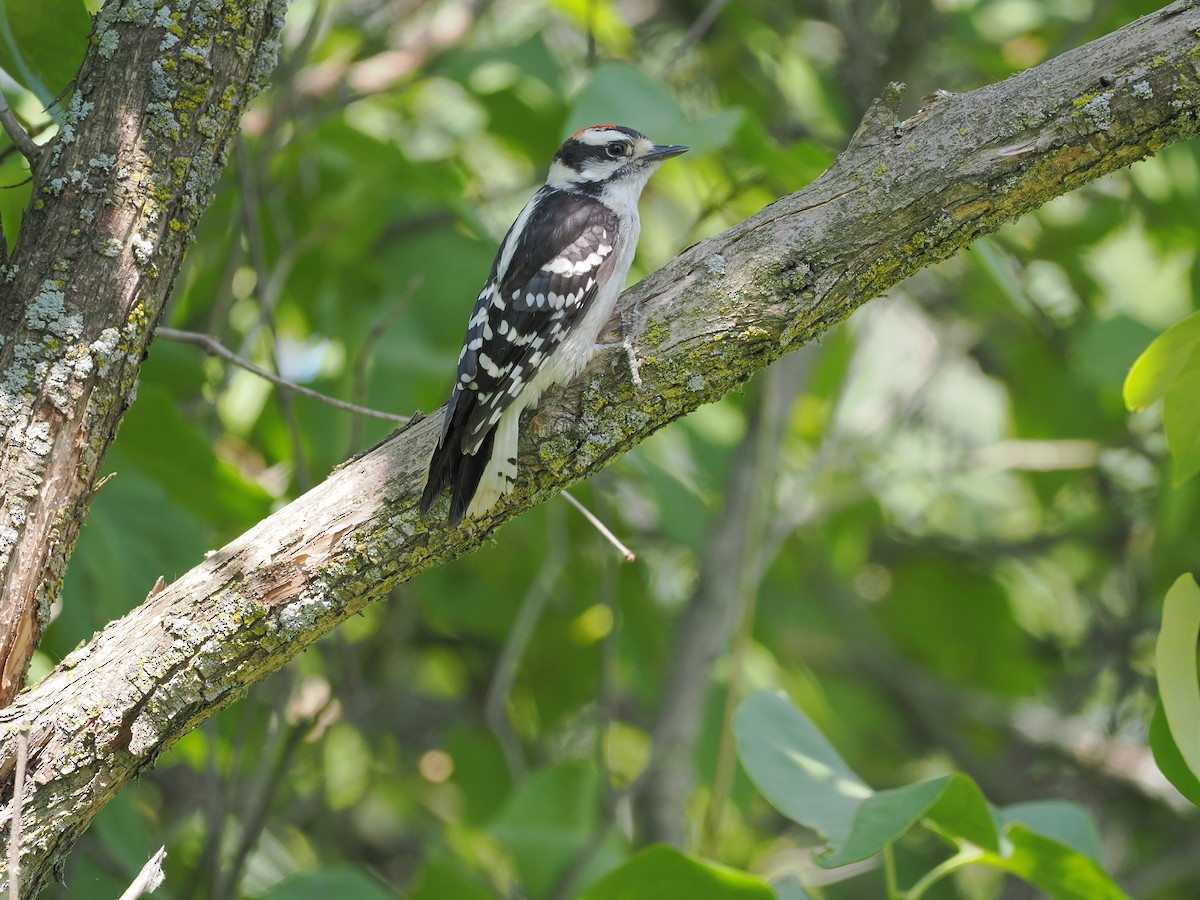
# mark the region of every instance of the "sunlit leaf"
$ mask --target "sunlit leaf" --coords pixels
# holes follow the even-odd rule
[[[1002,857],[991,853],[985,854],[981,862],[1008,872],[1038,887],[1054,900],[1127,900],[1127,896],[1096,862],[1086,855],[1032,830],[1019,822],[1008,825],[1004,833],[1008,845],[1006,853]]]
[[[1196,312],[1177,323],[1153,341],[1135,362],[1126,379],[1124,387],[1125,405],[1132,410],[1143,410],[1164,396],[1183,370],[1191,364],[1195,351],[1200,345],[1200,312]]]
[[[786,698],[776,693],[762,691],[749,695],[739,706],[733,721],[740,762],[763,795],[784,815],[819,832],[833,848],[840,848],[846,843],[855,827],[855,819],[864,801],[874,793],[846,764],[813,723]]]

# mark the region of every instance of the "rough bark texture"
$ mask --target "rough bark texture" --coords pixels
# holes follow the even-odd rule
[[[495,526],[605,464],[668,422],[719,396],[922,266],[951,255],[977,237],[1075,187],[1197,133],[1200,123],[1200,7],[1179,2],[1096,42],[1005,81],[970,93],[944,96],[905,123],[894,123],[895,96],[875,107],[840,160],[814,184],[692,249],[626,294],[649,324],[638,340],[645,387],[636,391],[618,352],[597,360],[572,385],[547,395],[523,441],[519,490],[488,517],[450,529],[415,515],[423,471],[441,422],[436,414],[399,433],[227,546],[97,635],[0,714],[0,776],[11,784],[18,724],[28,722],[30,779],[23,812],[22,896],[30,897],[108,799],[179,737],[367,603],[416,573],[475,548]],[[155,317],[180,250],[166,209],[151,223],[135,202],[128,217],[110,225],[121,263],[87,291],[106,300],[98,315],[123,347],[105,384],[124,385]],[[138,109],[112,104],[109,147],[135,161],[158,145],[131,137],[153,129],[151,86],[145,86]],[[70,238],[71,219],[40,233],[55,255],[69,262],[64,292],[74,297],[79,261],[94,252],[89,238]],[[69,419],[46,400],[37,408],[70,424],[116,416],[122,396],[103,403],[85,394],[100,410]],[[11,299],[27,309],[49,274],[28,274]],[[60,572],[74,527],[50,525],[54,556]],[[91,426],[74,436],[99,456],[111,431]],[[66,345],[88,348],[104,330],[89,320]],[[161,179],[174,174],[169,152],[146,166]],[[138,236],[152,235],[149,260],[137,258]],[[43,340],[46,332],[26,315],[27,340]],[[164,33],[157,30],[139,66],[154,56]],[[70,166],[86,173],[90,160],[72,154]],[[51,447],[48,459],[77,458]],[[82,315],[82,297],[63,314]],[[77,245],[78,260],[56,249]],[[139,47],[132,27],[120,35]]]
[[[267,0],[240,3],[196,2],[187,13],[174,13],[152,0],[111,0],[98,18],[88,54],[65,109],[65,126],[35,165],[33,197],[0,282],[0,595],[0,707],[8,704],[19,690],[61,580],[102,461],[124,411],[132,401],[138,369],[181,264],[184,251],[224,163],[225,151],[245,103],[273,67],[283,6]]]

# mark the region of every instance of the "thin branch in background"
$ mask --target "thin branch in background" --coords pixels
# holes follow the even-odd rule
[[[152,893],[165,881],[165,875],[162,868],[162,863],[166,856],[165,845],[152,855],[131,884],[118,900],[135,900],[143,895]]]
[[[596,515],[564,489],[561,494],[569,503],[577,509],[598,532],[622,554],[627,563],[633,563],[636,559],[636,555],[612,533]]]
[[[18,150],[27,160],[31,169],[35,167],[41,156],[41,148],[35,143],[17,120],[4,95],[0,91],[0,122]]]
[[[701,40],[711,27],[726,4],[729,0],[710,0],[706,6],[695,20],[663,68],[660,74],[662,78],[667,78],[691,48]]]
[[[424,280],[424,275],[418,274],[411,277],[398,298],[392,303],[390,307],[372,326],[359,348],[354,360],[352,372],[351,401],[362,407],[366,401],[368,368],[378,343],[407,307],[413,296]],[[355,452],[362,445],[364,424],[360,416],[352,421],[350,452]]]
[[[267,380],[281,388],[336,408],[361,416],[366,416],[405,425],[411,420],[407,417],[356,405],[325,395],[283,378],[239,356],[227,348],[211,335],[164,327],[159,327],[156,333],[160,338],[202,347],[206,351]]]
[[[19,900],[21,832],[21,823],[28,753],[29,727],[28,721],[23,721],[18,724],[17,739],[17,754],[15,766],[13,796],[11,807],[10,832],[7,859],[9,882],[9,900]]]
[[[519,738],[513,729],[507,713],[507,702],[521,660],[528,646],[546,603],[565,568],[566,554],[563,542],[561,524],[552,515],[548,522],[548,550],[541,568],[523,600],[516,619],[507,636],[490,683],[485,703],[485,720],[501,745],[511,780],[515,785],[524,777],[527,767]]]

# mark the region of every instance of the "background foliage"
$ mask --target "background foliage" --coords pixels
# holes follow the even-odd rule
[[[1156,637],[1166,588],[1194,565],[1198,514],[1200,333],[1196,211],[1200,206],[1200,152],[1184,144],[1060,200],[896,290],[745,389],[663,431],[576,491],[638,554],[630,567],[561,499],[511,522],[480,552],[412,581],[183,740],[104,811],[69,861],[58,897],[116,897],[155,847],[168,845],[166,898],[357,898],[614,897],[665,872],[693,896],[777,896],[877,897],[946,861],[959,828],[1000,828],[1047,859],[1035,818],[1139,898],[1191,898],[1200,893],[1193,810],[1150,759]],[[1159,5],[1129,0],[837,0],[802,2],[293,0],[275,85],[257,101],[184,267],[166,325],[214,335],[239,354],[323,393],[399,414],[434,410],[446,397],[467,313],[498,241],[565,133],[597,121],[618,121],[694,150],[663,169],[647,191],[635,278],[817,176],[844,144],[866,105],[888,80],[907,81],[909,112],[932,90],[968,91],[1104,34]],[[388,432],[389,425],[292,396],[191,346],[159,339],[107,463],[112,478],[95,499],[31,680],[105,623],[138,603],[160,575],[169,580]],[[896,831],[886,853],[824,870],[820,819],[791,814],[742,747],[755,786],[734,763],[733,702],[758,687],[783,689],[850,779],[880,791],[949,776],[956,789],[1005,809],[947,823],[943,807],[918,805],[935,828]],[[56,128],[53,101],[75,71],[98,0],[43,0],[36,10],[0,0],[0,64],[6,97],[41,142]],[[635,801],[669,671],[709,684],[686,818],[686,855],[640,847],[644,811]],[[730,597],[739,631],[713,672],[670,653],[682,611],[709,586],[705,565],[728,542],[725,499],[750,466],[767,500]],[[1033,890],[993,869],[966,866],[928,888],[927,897],[1025,897]],[[11,243],[28,196],[24,159],[4,146],[0,211]],[[1124,386],[1132,364],[1158,334],[1179,321]],[[739,742],[760,711],[744,706]]]

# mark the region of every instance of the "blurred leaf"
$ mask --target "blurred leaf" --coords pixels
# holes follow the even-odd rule
[[[433,862],[427,862],[415,880],[416,887],[408,894],[408,900],[471,900],[494,900],[494,895],[489,891],[465,878],[450,868]]]
[[[845,845],[855,828],[855,819],[864,801],[874,793],[846,764],[811,721],[786,698],[776,693],[758,690],[739,704],[733,723],[741,763],[759,790],[784,815],[821,833],[835,853]]]
[[[1162,623],[1156,646],[1157,681],[1167,723],[1175,744],[1191,773],[1200,776],[1200,682],[1197,677],[1197,639],[1200,634],[1200,588],[1191,574],[1184,574],[1177,579],[1169,590],[1164,601]]]
[[[289,877],[275,885],[262,896],[262,900],[340,900],[396,900],[401,894],[387,889],[366,875],[354,869],[331,868]]]
[[[490,832],[510,850],[526,887],[535,898],[546,895],[563,872],[590,838],[598,817],[599,781],[594,767],[586,763],[570,762],[534,771],[519,786],[489,828]],[[593,859],[593,864],[607,869],[615,863],[616,847],[610,840]]]
[[[1167,390],[1164,398],[1163,423],[1173,462],[1172,482],[1177,488],[1200,470],[1200,376],[1200,349],[1193,353],[1190,363],[1180,373]]]
[[[606,876],[583,895],[582,900],[692,900],[699,898],[709,900],[774,900],[775,894],[766,882],[755,876],[683,854],[671,847],[659,845],[646,848]]]
[[[661,143],[686,144],[696,153],[709,151],[723,146],[730,140],[740,121],[740,114],[735,110],[722,110],[694,119],[686,116],[674,97],[660,82],[650,79],[639,69],[627,63],[603,63],[595,69],[589,82],[575,99],[564,129],[564,136],[593,124],[612,123],[633,127]]]
[[[789,875],[772,884],[777,900],[813,900],[812,895],[807,892],[799,880],[794,876]]]
[[[142,385],[137,400],[126,415],[113,451],[116,456],[131,461],[144,472],[159,481],[173,500],[185,508],[221,527],[236,530],[247,528],[269,514],[272,498],[264,489],[245,478],[230,465],[215,456],[211,447],[181,415],[174,402],[164,389],[151,385]]]
[[[1164,396],[1179,376],[1192,362],[1196,350],[1200,345],[1200,312],[1196,312],[1177,323],[1153,341],[1136,360],[1126,379],[1124,387],[1124,397],[1126,405],[1130,410],[1142,410]]]
[[[823,867],[833,868],[869,858],[902,836],[922,819],[927,818],[947,837],[968,842],[993,851],[999,850],[997,829],[986,800],[976,784],[967,776],[958,773],[876,793],[864,800],[856,815],[852,832],[843,846],[815,859]]]
[[[1170,731],[1161,698],[1153,714],[1149,730],[1149,742],[1156,764],[1161,772],[1176,789],[1194,805],[1200,807],[1200,778],[1189,769]]]
[[[1089,857],[1030,829],[1018,822],[1010,824],[1003,833],[1010,846],[1009,851],[1002,857],[989,853],[984,855],[983,862],[996,868],[1010,872],[1042,890],[1053,900],[1127,900],[1127,896],[1109,876]]]
[[[996,817],[1003,827],[1017,822],[1031,831],[1051,839],[1088,857],[1100,864],[1102,851],[1100,834],[1092,817],[1086,809],[1074,803],[1054,801],[1015,804],[996,811]]]
[[[0,66],[9,76],[29,90],[47,107],[67,86],[82,63],[92,25],[91,17],[81,0],[0,0]]]

